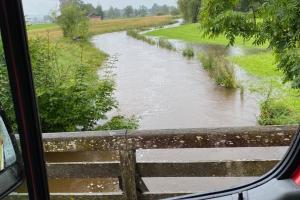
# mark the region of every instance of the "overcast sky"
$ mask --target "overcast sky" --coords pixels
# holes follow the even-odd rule
[[[111,6],[115,7],[122,8],[126,7],[128,5],[132,5],[135,7],[137,7],[141,5],[146,5],[144,6],[150,7],[155,3],[162,5],[163,4],[172,5],[176,5],[177,0],[84,0],[84,2],[88,2],[94,4],[95,6],[98,4],[102,5],[102,7],[106,10]],[[59,0],[22,0],[24,9],[25,15],[32,16],[43,16],[49,14],[51,10],[58,8],[59,2]]]

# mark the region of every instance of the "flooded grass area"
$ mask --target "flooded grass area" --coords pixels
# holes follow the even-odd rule
[[[111,115],[121,112],[129,116],[134,115],[140,119],[140,129],[159,129],[182,128],[215,127],[217,123],[220,126],[249,126],[256,125],[259,108],[256,97],[246,92],[244,100],[241,98],[239,90],[230,90],[220,87],[214,83],[197,59],[187,59],[182,56],[180,52],[171,51],[153,46],[146,43],[127,36],[125,32],[118,32],[105,34],[93,37],[92,41],[96,47],[102,50],[112,56],[116,56],[117,60],[111,70],[114,75],[116,82],[116,90],[115,95],[119,103],[119,110],[115,110]],[[237,48],[230,49],[222,48],[218,52],[223,55],[237,55],[244,54],[243,49]],[[217,46],[204,46],[196,45],[195,54],[201,51],[205,51],[210,48],[215,49]],[[179,50],[189,44],[180,41],[169,41]]]
[[[224,36],[213,38],[205,37],[201,31],[201,28],[199,24],[189,24],[171,28],[155,30],[145,33],[146,35],[155,37],[164,37],[169,39],[175,43],[182,49],[187,48],[182,45],[182,43],[188,43],[200,56],[203,68],[212,68],[213,63],[210,60],[208,53],[212,51],[215,57],[225,56],[226,59],[235,65],[237,69],[244,70],[248,75],[252,76],[254,81],[246,81],[242,80],[243,85],[240,85],[241,89],[241,95],[246,89],[260,97],[256,101],[260,106],[261,111],[257,122],[262,125],[273,125],[296,124],[300,121],[300,90],[291,88],[290,83],[283,83],[283,72],[276,67],[276,60],[272,52],[266,49],[267,44],[260,46],[256,46],[252,44],[253,40],[244,41],[239,38],[236,41],[236,46],[231,47],[227,47],[228,41]],[[219,78],[216,76],[211,76],[215,79]],[[271,91],[272,91],[270,95],[267,94]],[[206,59],[205,54],[208,55]]]
[[[219,45],[227,45],[228,41],[226,37],[224,36],[216,37],[214,38],[204,37],[200,27],[200,24],[196,23],[194,24],[188,24],[166,29],[162,29],[156,30],[149,32],[146,33],[146,35],[160,37],[164,37],[170,39],[176,39],[186,41],[191,43]],[[253,46],[251,41],[245,41],[240,38],[237,38],[236,43],[237,46],[242,47],[252,48],[256,46]]]

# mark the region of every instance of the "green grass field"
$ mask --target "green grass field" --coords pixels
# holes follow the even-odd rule
[[[166,38],[171,39],[177,39],[189,42],[191,42],[203,44],[210,44],[227,45],[228,41],[225,36],[221,36],[214,38],[204,37],[199,24],[185,24],[187,25],[182,25],[178,27],[166,29],[162,29],[153,31],[146,33],[146,35],[153,36],[157,36]],[[241,38],[237,38],[236,41],[236,45],[238,46],[250,48],[262,48],[260,47],[254,46],[251,41],[245,41]]]
[[[254,76],[261,77],[261,78],[273,76],[272,77],[278,76],[281,77],[283,76],[282,72],[277,69],[275,61],[275,56],[271,53],[273,52],[262,52],[264,53],[260,53],[251,55],[241,56],[237,56],[229,57],[228,59],[234,63],[238,65],[244,69],[250,74]]]
[[[51,23],[45,23],[43,24],[36,24],[28,25],[27,28],[28,31],[41,30],[45,30],[49,29],[58,28],[58,25]]]

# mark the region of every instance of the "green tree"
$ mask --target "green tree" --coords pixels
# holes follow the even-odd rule
[[[200,11],[201,5],[201,0],[178,0],[178,6],[183,18],[186,22],[189,22],[194,23],[198,21],[198,16]]]
[[[133,16],[134,12],[134,10],[132,6],[127,6],[124,10],[124,17],[127,17],[128,18]]]
[[[82,9],[82,7],[77,3],[67,3],[62,5],[60,9],[61,15],[57,18],[57,22],[61,27],[63,31],[64,36],[73,38],[76,37],[86,38],[88,33],[89,27],[88,18],[86,15],[86,10]]]
[[[254,44],[259,45],[267,43],[269,44],[269,48],[273,50],[275,54],[279,69],[283,71],[285,75],[285,81],[292,81],[293,87],[300,88],[300,57],[298,48],[300,43],[300,28],[299,24],[300,14],[300,1],[296,0],[271,0],[267,1],[261,0],[254,0],[250,1],[250,12],[244,13],[236,11],[237,4],[237,0],[205,0],[203,9],[201,11],[201,23],[206,35],[213,37],[220,35],[225,35],[229,41],[229,45],[234,45],[236,37],[239,36],[247,40],[254,39]]]
[[[101,17],[101,19],[104,19],[104,13],[101,5],[98,5],[95,9],[95,13],[96,15]]]
[[[148,14],[148,10],[146,6],[140,6],[137,11],[138,14],[136,15],[144,17]]]

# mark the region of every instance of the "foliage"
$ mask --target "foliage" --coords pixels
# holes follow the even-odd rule
[[[186,57],[190,58],[194,57],[194,52],[193,48],[188,47],[184,49],[182,53],[183,56]]]
[[[151,45],[155,45],[157,43],[152,39],[150,38],[138,33],[138,31],[134,30],[129,30],[128,32],[127,30],[127,35],[132,37],[138,40],[144,41],[145,42]]]
[[[101,5],[97,5],[97,7],[95,9],[95,14],[96,16],[100,16],[102,20],[103,18],[104,20],[104,12]]]
[[[111,19],[124,18],[138,17],[153,16],[160,16],[174,14],[174,15],[178,15],[178,10],[177,8],[173,6],[163,5],[159,5],[155,3],[151,8],[147,8],[146,6],[142,5],[137,8],[133,8],[133,7],[129,5],[127,6],[123,9],[116,8],[111,6],[108,10],[104,11],[104,14],[105,18]]]
[[[127,6],[124,10],[124,17],[130,18],[128,17],[133,17],[134,13],[133,7],[131,6]]]
[[[201,0],[178,0],[178,6],[183,18],[186,22],[196,23],[198,21],[198,17],[201,6]]]
[[[98,127],[97,126],[97,130],[131,130],[138,129],[139,125],[138,126],[138,121],[135,117],[127,118],[124,117],[119,115],[114,117],[109,121],[103,125]]]
[[[6,65],[4,54],[3,45],[2,47],[1,36],[0,38],[0,108],[4,109],[8,118],[8,119],[13,126],[13,128],[15,128],[15,124],[13,122],[15,121],[15,117],[13,104],[10,87],[8,79],[8,74],[7,70]]]
[[[159,38],[158,45],[159,47],[174,51],[176,51],[176,49],[172,44],[172,43],[168,41],[169,40],[163,38]]]
[[[236,11],[237,1],[235,0],[206,0],[203,8],[201,11],[201,21],[206,34],[212,37],[224,34],[229,41],[229,45],[233,45],[237,36],[244,38],[244,40],[254,39],[253,44],[260,45],[268,43],[270,48],[274,51],[278,65],[278,68],[284,72],[286,82],[291,80],[293,83],[293,87],[300,88],[300,57],[298,49],[300,38],[300,27],[298,27],[300,15],[300,1],[292,0],[284,0],[254,1],[251,7],[251,12],[244,13]]]
[[[90,63],[86,62],[82,59],[80,63],[66,63],[58,62],[58,52],[57,47],[53,45],[43,38],[30,39],[30,46],[34,77],[36,89],[42,127],[44,132],[67,131],[73,131],[79,128],[83,130],[91,130],[98,120],[106,118],[105,113],[116,107],[116,100],[112,97],[114,89],[114,83],[110,80],[101,80],[92,73]],[[84,49],[82,49],[83,54]]]
[[[278,92],[274,92],[275,89],[272,85],[267,92],[267,93],[266,97],[262,101],[260,105],[260,111],[261,109],[260,115],[258,121],[260,125],[277,125],[294,124],[298,124],[300,120],[300,110],[299,91],[294,90],[294,91],[289,90],[284,92],[280,94]],[[288,94],[292,92],[294,94]]]
[[[235,72],[233,65],[227,60],[223,57],[217,57],[211,52],[210,51],[207,55],[205,54],[200,54],[199,57],[200,60],[204,69],[208,71],[210,76],[214,79],[217,84],[226,88],[235,88],[239,87],[239,85],[236,79]]]
[[[202,53],[198,55],[200,62],[201,60],[202,66],[204,69],[209,71],[212,70],[215,60],[215,56],[212,52],[208,52],[207,54]]]
[[[217,84],[226,88],[237,88],[238,86],[233,65],[224,58],[220,57],[222,58],[217,58],[210,73],[211,73],[212,78],[213,77]]]
[[[63,31],[64,36],[67,37],[73,38],[77,38],[77,37],[86,39],[89,29],[89,23],[88,18],[86,15],[86,11],[81,8],[82,7],[75,3],[69,3],[62,5],[60,9],[61,14],[57,19],[57,23],[59,24]]]

